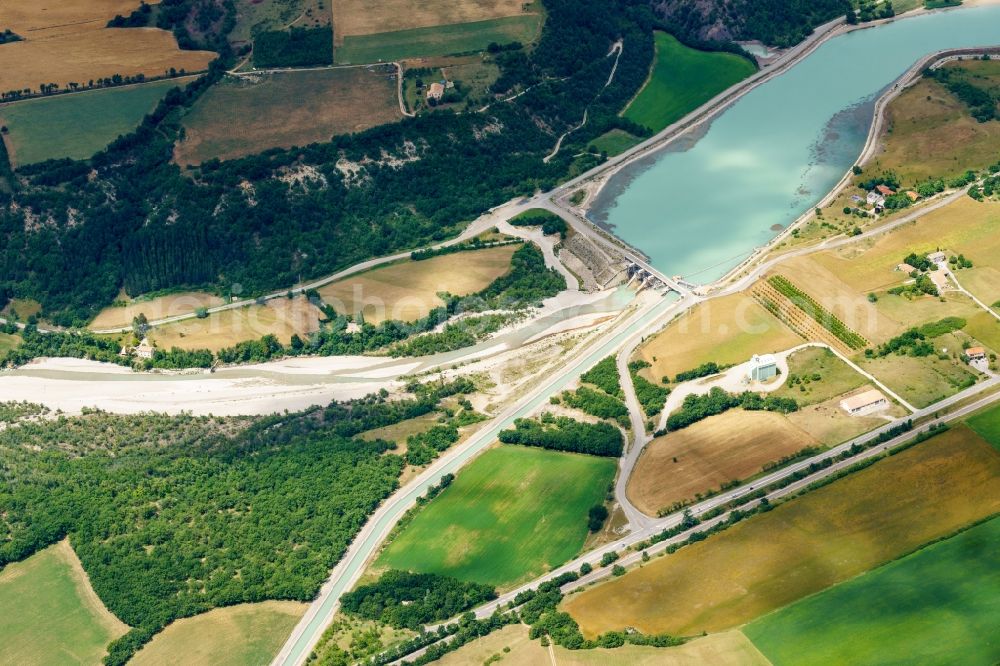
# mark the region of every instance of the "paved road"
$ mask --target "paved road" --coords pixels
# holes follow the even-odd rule
[[[612,353],[627,339],[639,332],[661,324],[673,316],[677,304],[660,298],[641,307],[623,321],[605,330],[575,356],[561,371],[496,417],[490,426],[478,432],[464,443],[447,452],[420,475],[384,502],[375,512],[355,539],[286,643],[275,659],[274,664],[296,665],[304,662],[339,607],[339,596],[353,585],[363,572],[366,563],[409,507],[444,475],[456,471],[476,454],[494,441],[500,430],[511,425],[514,419],[528,414],[602,358]]]
[[[560,589],[565,593],[594,583],[611,576],[611,567],[601,567],[599,563],[603,553],[614,551],[620,554],[617,564],[627,567],[641,563],[643,551],[652,556],[675,544],[683,542],[694,532],[704,531],[727,519],[728,511],[713,518],[704,520],[689,530],[639,551],[620,553],[621,549],[628,548],[666,530],[680,525],[684,517],[683,512],[677,512],[651,523],[640,531],[600,549],[592,551],[527,584],[502,595],[497,599],[474,610],[477,617],[482,619],[507,606],[519,593],[536,588],[539,584],[569,572],[578,572],[585,561],[594,568],[591,573],[565,585]],[[793,495],[808,486],[865,460],[882,455],[890,449],[909,441],[922,431],[933,425],[955,421],[1000,401],[1000,393],[993,393],[943,416],[936,416],[912,430],[845,460],[834,462],[831,466],[766,495],[769,502]],[[699,516],[742,496],[807,467],[812,462],[837,456],[855,443],[863,444],[869,442],[879,434],[898,424],[894,422],[815,457],[756,480],[753,484],[717,496],[689,508],[693,515]],[[994,379],[964,392],[912,416],[913,420],[935,414],[945,408],[944,402],[952,405],[1000,384],[1000,380]],[[425,647],[393,663],[389,666],[415,658],[424,652]],[[432,632],[438,625],[427,627]]]
[[[1000,393],[992,394],[942,416],[936,415],[961,402],[1000,385],[1000,377],[993,377],[952,397],[844,443],[815,456],[757,478],[751,483],[720,494],[688,508],[696,517],[753,492],[755,488],[764,487],[807,468],[812,464],[830,458],[835,458],[855,444],[865,444],[907,419],[918,420],[929,417],[935,417],[921,425],[920,430],[933,424],[959,419],[1000,400]],[[532,581],[502,595],[496,600],[477,608],[475,612],[479,618],[487,617],[497,609],[511,601],[519,593],[536,587],[540,583],[571,571],[577,571],[585,561],[596,567],[604,553],[622,550],[680,524],[683,519],[683,511],[679,511],[652,521],[647,526],[612,543],[589,552]],[[918,433],[916,429],[845,461],[838,463],[787,488],[800,488],[859,461],[881,453],[914,437]],[[604,571],[580,580],[589,582],[609,572]],[[703,529],[711,523],[703,523],[698,529]],[[628,558],[619,561],[628,564]]]
[[[665,300],[643,308],[622,324],[602,333],[586,351],[552,379],[495,418],[492,425],[441,458],[416,479],[386,501],[362,529],[273,663],[284,666],[302,665],[339,606],[339,596],[358,580],[366,563],[407,508],[445,473],[453,472],[494,439],[499,430],[537,406],[603,357],[636,343],[635,339],[654,331],[674,317],[706,299],[649,266],[639,252],[609,238],[604,232],[555,203],[583,182],[600,175],[704,121],[756,85],[813,48],[839,24],[833,21],[782,60],[786,64],[769,69],[746,84],[738,85],[647,142],[552,191],[501,208],[511,216],[530,208],[544,208],[556,213],[600,246],[610,247],[654,275],[683,297],[674,305]],[[887,224],[854,237],[835,238],[774,257],[726,285],[718,285],[711,298],[741,291],[777,264],[790,258],[839,247],[880,235],[938,209],[966,194],[960,190]],[[578,568],[585,561],[597,561],[606,552],[632,545],[680,522],[680,513],[652,521],[637,511],[626,511],[627,497],[623,507],[633,524],[641,527],[619,541],[590,552],[576,560],[476,611],[481,617],[514,597],[517,591],[537,585],[541,581]],[[838,454],[857,442],[868,442],[892,425],[887,425],[807,461],[799,462],[754,481],[758,488],[804,468],[819,459]],[[634,441],[622,463],[622,473],[615,493],[624,498],[624,484],[646,440],[644,429],[633,426],[634,433],[642,433],[642,441]],[[753,484],[728,491],[694,507],[699,514],[754,491]],[[935,412],[994,386],[1000,378],[993,378],[932,406]],[[638,413],[633,389],[626,392],[633,421]],[[626,356],[618,355],[618,366],[626,385],[632,385],[621,365]],[[917,418],[932,411],[918,410],[913,416]],[[319,284],[338,279],[330,276]],[[371,265],[393,260],[387,257]]]

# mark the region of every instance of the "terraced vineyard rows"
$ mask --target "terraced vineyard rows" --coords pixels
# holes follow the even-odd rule
[[[773,276],[768,279],[768,283],[778,292],[785,297],[793,304],[829,331],[851,350],[858,350],[863,349],[869,345],[869,341],[861,335],[847,326],[831,312],[819,304],[810,296],[801,290],[783,276]]]
[[[811,316],[786,297],[766,281],[759,281],[750,292],[751,296],[768,311],[797,334],[806,340],[825,343],[845,353],[851,353],[851,349],[831,332],[825,328]]]

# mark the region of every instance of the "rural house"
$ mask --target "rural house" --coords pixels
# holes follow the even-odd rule
[[[872,190],[867,196],[866,200],[867,204],[872,205],[877,208],[881,208],[884,207],[885,200],[883,196],[876,191]]]
[[[985,359],[987,354],[983,346],[969,347],[965,352],[966,356],[971,360],[978,360]]]
[[[895,191],[883,184],[881,184],[876,186],[876,191],[884,197],[890,196],[895,194]]]
[[[888,401],[880,391],[872,389],[859,394],[843,399],[840,403],[841,408],[850,415],[855,416],[867,415],[885,409],[889,405]]]
[[[968,361],[969,366],[978,371],[984,373],[988,373],[989,369],[989,362],[985,348],[979,346],[966,349],[964,353]]]
[[[139,358],[146,359],[152,359],[155,349],[150,343],[147,338],[143,338],[139,345],[135,347],[134,352]]]
[[[434,82],[429,87],[427,94],[427,99],[429,100],[440,101],[444,94],[445,86],[442,82]]]

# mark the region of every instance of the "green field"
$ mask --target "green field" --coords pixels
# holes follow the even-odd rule
[[[968,425],[993,446],[1000,451],[1000,407],[994,407],[986,411],[982,412],[974,416],[968,420]]]
[[[339,64],[355,64],[393,61],[408,58],[428,57],[482,51],[493,41],[502,44],[519,41],[525,44],[535,41],[542,16],[538,14],[527,14],[519,16],[425,28],[420,28],[367,35],[345,37],[343,46],[335,47],[335,62]]]
[[[614,156],[624,152],[644,140],[620,129],[613,129],[598,137],[589,144],[589,149],[598,152],[605,152],[610,156]]]
[[[1000,658],[1000,640],[996,631],[1000,611],[1000,519],[995,518],[951,538],[752,622],[744,632],[774,665],[845,664],[996,664]]]
[[[144,115],[152,111],[161,98],[173,87],[183,86],[186,81],[176,79],[120,88],[91,91],[18,102],[0,107],[0,124],[8,126],[9,132],[6,139],[12,162],[15,166],[29,164],[55,158],[85,159],[102,149],[120,135],[129,133],[137,127]]]
[[[756,71],[755,66],[747,59],[731,53],[701,51],[682,45],[672,34],[656,33],[656,55],[651,76],[643,88],[625,111],[625,117],[658,132],[700,106],[725,89],[751,75]]]
[[[110,641],[126,632],[127,627],[105,609],[90,587],[76,558],[68,544],[64,542],[48,548],[19,563],[9,565],[0,572],[0,663],[24,666],[40,666],[70,664],[98,664],[105,653],[105,648]]]
[[[615,474],[615,460],[513,446],[503,446],[488,451],[459,473],[452,485],[418,514],[376,561],[376,569],[388,567],[449,575],[460,579],[506,587],[537,576],[575,556],[583,545],[587,535],[587,512],[591,506],[602,503],[607,489]]]

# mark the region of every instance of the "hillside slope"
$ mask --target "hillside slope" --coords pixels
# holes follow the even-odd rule
[[[759,40],[767,44],[784,47],[794,45],[809,35],[814,27],[837,17],[845,15],[851,5],[847,0],[651,0],[651,4],[658,17],[680,35],[704,41]]]

